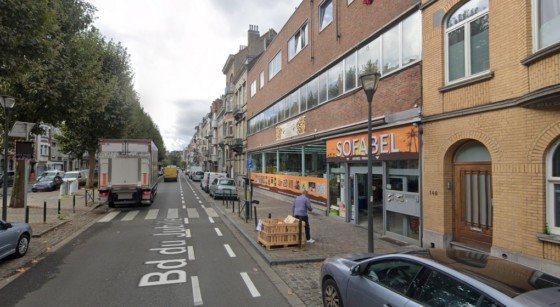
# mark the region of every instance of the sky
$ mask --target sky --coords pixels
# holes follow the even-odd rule
[[[302,0],[282,0],[278,1],[252,0],[88,0],[97,9],[94,25],[109,40],[120,42],[128,51],[134,76],[134,84],[140,98],[140,103],[158,127],[168,151],[184,149],[189,143],[195,131],[195,127],[210,110],[210,103],[224,94],[226,80],[222,69],[229,55],[237,53],[241,45],[247,45],[247,33],[250,25],[257,25],[261,36],[271,28],[279,32]]]

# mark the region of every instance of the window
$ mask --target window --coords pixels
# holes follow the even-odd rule
[[[323,30],[326,26],[332,22],[333,18],[333,9],[332,0],[325,0],[320,6],[319,11],[320,17],[319,15],[320,26],[320,30]]]
[[[49,148],[48,145],[40,145],[40,155],[43,156],[48,156],[49,152]]]
[[[328,70],[328,100],[333,99],[337,97],[343,93],[343,63],[342,61],[337,64]]]
[[[308,30],[307,23],[306,23],[292,36],[288,42],[288,61],[295,57],[308,43]]]
[[[253,97],[256,93],[256,80],[253,80],[251,84],[251,97]]]
[[[470,77],[489,70],[489,66],[488,5],[488,0],[471,0],[460,7],[447,19],[446,28],[446,78],[448,83]]]
[[[380,68],[379,64],[381,55],[380,48],[380,40],[379,38],[372,41],[362,48],[357,52],[358,62],[358,70],[360,76],[368,73],[372,73],[376,71],[380,71],[379,67]]]
[[[319,94],[319,103],[323,103],[327,101],[327,83],[328,79],[327,76],[327,72],[323,72],[318,78]]]
[[[269,80],[273,78],[281,69],[281,60],[282,56],[281,55],[281,51],[279,51],[273,59],[269,63],[269,68],[268,66],[269,72]]]
[[[260,81],[259,84],[260,88],[263,88],[264,86],[265,79],[264,78],[264,70],[260,72],[259,81]]]
[[[356,88],[357,83],[356,64],[356,60],[357,56],[356,53],[353,53],[347,57],[344,61],[344,92],[347,92],[355,88]]]
[[[376,261],[369,265],[365,271],[364,277],[402,294],[406,294],[407,290],[419,272],[422,267],[420,264],[396,259],[386,259],[388,260]]]
[[[547,168],[547,223],[551,233],[560,235],[560,139],[552,147],[547,156],[547,160],[546,164]]]
[[[307,86],[307,108],[309,109],[318,105],[318,85],[317,78],[308,83]]]
[[[384,33],[382,37],[382,52],[383,56],[382,69],[382,73],[385,74],[389,73],[395,70],[399,67],[400,62],[399,58],[400,58],[398,50],[399,50],[399,28],[400,27],[396,26]]]
[[[500,306],[488,297],[483,297],[483,295],[475,289],[468,285],[462,282],[437,271],[432,271],[427,278],[423,285],[419,285],[415,299],[429,306],[458,306]]]
[[[560,0],[533,0],[534,13],[535,17],[534,19],[535,27],[534,35],[535,43],[535,51],[539,50],[554,44],[560,42],[560,19]]]

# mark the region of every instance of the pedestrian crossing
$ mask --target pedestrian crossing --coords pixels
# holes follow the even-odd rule
[[[119,220],[123,222],[131,221],[140,219],[147,220],[154,220],[158,218],[177,219],[179,218],[179,209],[175,208],[168,209],[151,209],[147,211],[145,210],[119,211],[111,211],[96,222],[101,223],[106,223]],[[201,214],[200,214],[199,210],[204,211],[208,217],[217,217],[218,215],[214,209],[208,208],[204,208],[200,209],[196,208],[187,208],[186,213],[187,217],[181,217],[187,219],[192,218],[200,218]]]

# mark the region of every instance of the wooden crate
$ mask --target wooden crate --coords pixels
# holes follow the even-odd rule
[[[284,219],[261,219],[262,227],[258,235],[258,242],[260,243],[268,249],[276,247],[285,247],[298,245],[298,228],[299,222],[297,221],[293,223],[284,223]],[[305,222],[302,222],[302,245],[305,244],[305,230],[304,232]]]

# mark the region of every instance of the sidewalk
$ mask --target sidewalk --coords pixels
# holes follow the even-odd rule
[[[315,262],[321,261],[331,256],[352,253],[364,253],[368,251],[368,231],[366,227],[347,223],[342,220],[325,214],[325,209],[315,205],[313,210],[309,215],[311,237],[316,241],[312,243],[305,243],[301,249],[297,246],[281,247],[268,249],[259,244],[257,239],[258,235],[254,217],[246,222],[244,211],[239,214],[238,202],[235,202],[235,212],[232,212],[231,202],[226,206],[222,200],[215,200],[216,208],[231,221],[244,237],[248,240],[270,265],[294,263]],[[254,205],[257,209],[257,219],[267,219],[270,213],[272,218],[284,218],[291,214],[291,205],[294,198],[273,193],[259,189],[254,189],[253,198],[260,201],[259,205]],[[382,227],[380,212],[375,220],[374,243],[374,252],[378,254],[384,254],[417,249],[420,247],[393,240],[384,240],[381,235]],[[213,201],[209,195],[201,190],[199,194],[204,195],[208,201]],[[305,234],[302,238],[305,242]]]

